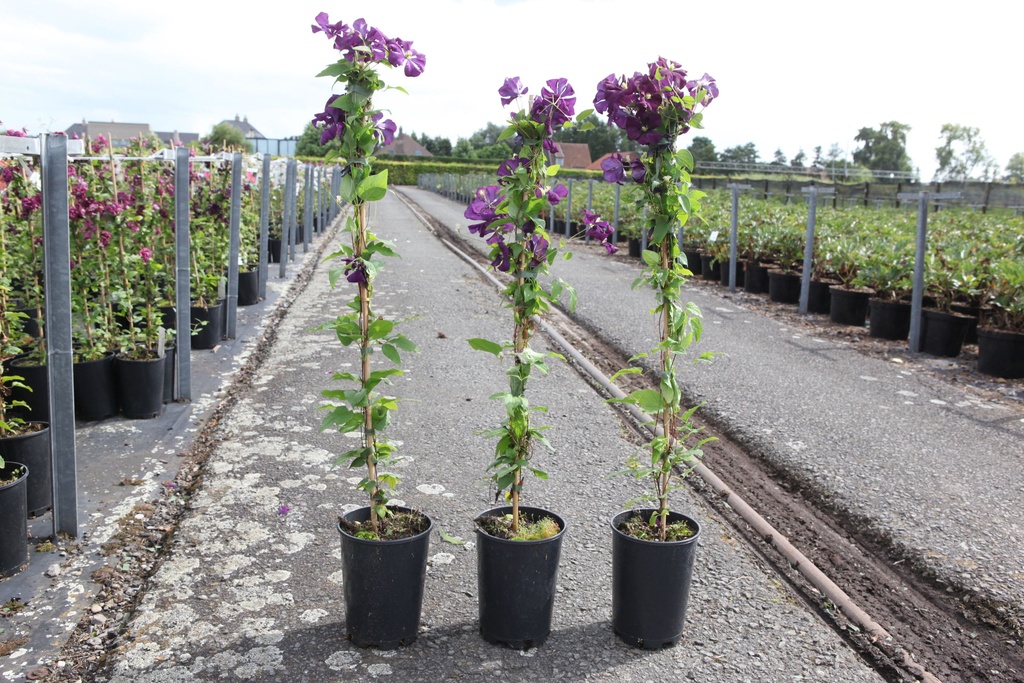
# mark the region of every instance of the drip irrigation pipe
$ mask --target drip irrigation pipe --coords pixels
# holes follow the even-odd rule
[[[894,645],[894,638],[789,541],[706,466],[699,462],[693,469],[759,536],[769,543],[790,565],[802,575],[846,616],[854,624],[868,634],[872,642],[898,656],[905,668],[926,683],[941,683],[939,679],[918,663],[906,649]],[[613,397],[623,398],[627,395],[609,380],[603,373],[559,333],[536,316],[534,321],[574,362]],[[491,273],[453,243],[437,234],[417,208],[399,194],[416,216],[453,252],[472,266],[500,290],[505,286]],[[635,406],[622,404],[641,424],[653,424],[655,420]],[[655,436],[662,435],[661,427],[656,427]]]

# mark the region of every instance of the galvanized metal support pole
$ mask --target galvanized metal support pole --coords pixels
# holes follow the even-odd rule
[[[258,296],[262,299],[266,298],[268,270],[268,249],[271,188],[270,169],[270,156],[265,154],[262,161],[261,184],[260,236],[258,282]]]
[[[917,231],[916,229],[915,257],[911,309],[911,323],[909,335],[909,346],[911,351],[920,352],[922,345],[924,274],[925,258],[927,250],[927,225],[928,193],[921,191],[919,195]]]
[[[593,185],[594,181],[592,178],[588,180],[588,188],[587,209],[588,211],[592,210],[593,196]],[[589,243],[590,239],[589,234],[585,234],[585,238],[584,239],[585,243]]]
[[[809,302],[810,284],[813,266],[814,242],[814,237],[816,222],[816,212],[818,195],[829,195],[834,194],[834,189],[811,186],[800,190],[809,195],[808,204],[808,219],[805,237],[805,244],[800,296],[798,310],[799,314],[806,315],[808,311]]]
[[[294,189],[293,160],[289,159],[286,163],[285,172],[285,178],[283,190],[282,238],[281,252],[279,262],[279,278],[285,278],[287,271],[287,261],[295,255],[290,251],[290,244],[293,238],[292,227],[292,213],[295,200],[294,195]]]
[[[303,216],[304,220],[303,231],[303,253],[308,253],[309,244],[312,239],[313,224],[313,170],[313,166],[309,164],[305,164],[304,169]]]
[[[644,251],[646,251],[648,247],[647,211],[647,207],[645,206],[642,214],[643,218],[641,229],[641,245],[640,243],[641,251],[641,258]]]
[[[290,201],[289,224],[289,237],[288,241],[289,259],[292,263],[295,261],[296,253],[295,249],[296,243],[298,223],[297,224],[298,202],[298,176],[297,160],[293,158],[288,160],[288,188],[286,191]]]
[[[731,219],[730,240],[729,289],[732,293],[736,291],[738,247],[738,199],[740,191],[751,189],[751,185],[730,184],[727,186],[731,191]]]
[[[191,379],[190,368],[191,334],[190,257],[190,171],[189,150],[183,147],[175,150],[175,195],[174,199],[175,213],[175,296],[176,318],[176,351],[175,356],[177,384],[174,400],[191,400]]]
[[[242,154],[236,151],[232,157],[232,177],[230,205],[228,278],[227,287],[226,338],[231,339],[236,339],[237,317],[238,281],[240,246],[240,236],[242,177]]]
[[[53,494],[53,530],[77,538],[79,533],[78,522],[77,471],[75,439],[70,270],[70,238],[69,219],[67,137],[62,135],[44,135],[41,157],[45,285],[45,326],[49,399],[49,420]]]

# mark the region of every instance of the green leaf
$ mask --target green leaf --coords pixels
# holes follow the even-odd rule
[[[467,339],[468,344],[475,350],[487,352],[498,357],[504,349],[503,346],[492,341],[480,338]]]
[[[384,344],[381,348],[383,355],[396,365],[401,365],[401,360],[400,355],[394,345],[390,344]]]
[[[642,258],[647,265],[654,267],[659,267],[661,262],[660,254],[647,248],[641,253]]]
[[[629,394],[628,398],[645,412],[649,414],[655,414],[661,411],[664,406],[664,399],[662,395],[659,391],[651,389],[640,389]]]
[[[553,176],[557,175],[561,167],[555,164],[546,167],[545,172],[547,176]]]
[[[515,125],[510,125],[503,130],[495,142],[500,142],[509,138],[513,137],[518,131]]]
[[[460,537],[451,535],[447,533],[439,526],[438,529],[441,539],[446,542],[456,545],[465,545],[466,541],[465,541]]]
[[[361,198],[367,201],[377,201],[381,199],[386,195],[388,178],[388,171],[385,169],[380,172],[367,177],[360,183],[356,194]]]

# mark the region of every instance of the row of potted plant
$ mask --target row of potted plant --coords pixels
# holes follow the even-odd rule
[[[397,323],[373,310],[373,290],[395,248],[368,229],[367,204],[387,195],[387,171],[374,172],[374,155],[396,129],[373,104],[373,95],[387,87],[378,71],[401,67],[409,77],[419,75],[426,59],[405,40],[391,39],[359,18],[350,26],[319,14],[312,30],[331,39],[342,55],[320,74],[344,86],[313,119],[324,141],[339,139],[344,168],[341,196],[353,209],[346,225],[352,241],[330,257],[340,264],[329,272],[332,286],[345,282],[352,296],[335,320],[325,324],[343,345],[359,349],[360,370],[335,374],[342,388],[323,390],[327,403],[321,428],[359,436],[359,445],[337,456],[336,463],[366,471],[358,487],[368,496],[368,505],[339,517],[347,635],[357,645],[389,648],[412,642],[417,637],[431,519],[421,511],[390,507],[388,498],[398,479],[387,470],[397,447],[385,434],[398,400],[385,387],[402,372],[402,353],[416,351],[414,343],[396,331]],[[555,132],[583,121],[591,112],[575,114],[576,94],[565,78],[552,79],[523,105],[529,90],[516,78],[507,78],[498,90],[503,106],[516,104],[501,137],[513,152],[498,168],[496,180],[476,189],[465,211],[471,231],[489,244],[491,265],[503,282],[511,334],[507,340],[468,339],[470,346],[505,361],[507,389],[493,395],[505,408],[504,420],[488,434],[496,443],[486,469],[506,504],[476,517],[480,631],[485,640],[523,649],[543,643],[550,629],[564,519],[558,513],[524,503],[528,476],[548,477],[537,458],[537,445],[549,445],[537,420],[545,408],[531,404],[526,388],[557,354],[538,352],[530,346],[540,318],[563,296],[574,302],[576,293],[550,270],[567,244],[547,230],[547,212],[562,205],[568,191],[550,160]],[[654,508],[626,511],[612,522],[615,540],[613,618],[614,632],[633,645],[655,649],[680,638],[700,524],[670,509],[668,496],[701,453],[701,441],[678,384],[674,359],[701,338],[700,310],[683,299],[682,285],[691,274],[682,264],[676,227],[699,213],[703,193],[690,186],[691,157],[675,150],[677,137],[701,123],[701,111],[718,93],[712,78],[690,79],[678,64],[662,59],[631,77],[610,77],[598,85],[594,106],[645,148],[630,169],[632,185],[647,204],[645,224],[652,234],[643,281],[654,293],[663,336],[650,354],[660,359],[651,389],[636,391],[622,399],[652,414],[654,436],[647,455],[631,458],[629,471],[652,482]],[[594,212],[581,208],[577,214],[583,233],[615,252],[610,224]],[[618,547],[641,546],[641,559]]]

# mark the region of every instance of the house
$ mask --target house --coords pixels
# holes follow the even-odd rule
[[[131,139],[143,136],[149,136],[153,134],[148,123],[125,123],[88,121],[84,120],[80,123],[71,124],[65,131],[68,137],[72,139],[83,139],[87,138],[94,140],[101,135],[108,139],[114,148],[122,148],[127,146]]]
[[[591,163],[591,159],[589,147],[588,143],[580,143],[558,142],[556,145],[556,151],[554,157],[554,163],[566,169],[587,169]]]
[[[247,140],[258,139],[266,139],[265,136],[252,126],[248,121],[247,116],[240,117],[236,114],[234,120],[226,120],[222,121],[217,125],[225,124],[229,125],[241,131],[243,135]]]
[[[200,137],[200,133],[183,133],[176,131],[156,131],[154,134],[165,144],[172,147],[180,145],[184,146],[188,146],[199,141]]]
[[[405,134],[400,127],[391,144],[380,151],[380,155],[432,156],[431,152],[424,147],[410,136]]]

